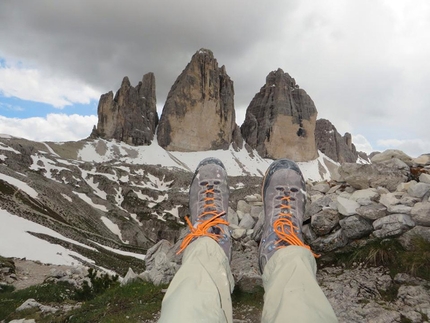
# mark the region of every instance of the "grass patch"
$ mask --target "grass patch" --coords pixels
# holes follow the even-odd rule
[[[353,263],[362,263],[368,266],[383,266],[389,269],[392,276],[398,273],[405,273],[428,280],[430,280],[430,243],[421,237],[417,236],[412,239],[412,250],[405,250],[398,240],[394,239],[381,239],[370,241],[365,245],[357,248],[349,252],[335,254],[328,262],[322,265],[328,265],[333,264],[340,265],[344,264],[348,267],[352,267]]]
[[[0,320],[18,318],[22,318],[22,313],[16,314],[15,309],[28,299],[32,298],[45,305],[52,303],[61,303],[72,298],[74,294],[73,288],[68,284],[56,284],[50,283],[30,287],[26,289],[17,291],[10,291],[10,290],[0,294]]]
[[[164,296],[162,290],[168,286],[155,286],[150,283],[139,281],[122,287],[118,284],[112,285],[102,292],[93,296],[90,300],[83,302],[79,308],[65,313],[61,310],[56,313],[46,314],[42,313],[37,309],[30,309],[20,312],[15,312],[16,308],[29,298],[33,298],[38,302],[44,305],[49,305],[57,307],[61,305],[72,305],[81,304],[76,301],[77,294],[71,285],[64,283],[47,283],[22,290],[14,292],[6,292],[0,294],[0,321],[4,320],[6,321],[23,318],[34,319],[38,322],[45,323],[53,323],[68,322],[72,323],[103,322],[138,322],[142,320],[150,319],[154,318],[154,314],[158,313],[161,308],[161,303]]]
[[[98,296],[92,300],[83,304],[82,307],[67,314],[68,319],[67,322],[74,323],[119,322],[117,323],[128,322],[136,322],[147,319],[152,319],[157,312],[161,309],[161,304],[164,294],[161,290],[167,286],[154,286],[153,284],[145,282],[136,282],[122,287],[118,286],[108,290],[103,294]]]

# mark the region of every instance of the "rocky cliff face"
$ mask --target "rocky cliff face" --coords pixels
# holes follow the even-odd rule
[[[124,77],[120,88],[114,98],[112,91],[102,95],[99,102],[98,109],[98,121],[97,128],[93,130],[92,137],[99,137],[107,139],[114,139],[125,142],[132,145],[149,145],[153,139],[158,120],[156,108],[155,79],[153,72],[144,75],[142,80],[136,87],[132,87],[128,77]]]
[[[191,61],[177,79],[169,93],[162,113],[157,131],[157,137],[159,145],[168,150],[175,151],[202,151],[216,149],[227,149],[232,141],[234,131],[236,127],[235,120],[233,82],[227,74],[224,66],[219,68],[218,63],[210,50],[201,49],[193,55]]]
[[[358,157],[358,153],[352,141],[351,134],[347,133],[343,136],[340,135],[335,127],[329,120],[324,119],[320,119],[316,121],[315,138],[317,149],[324,153],[327,156],[335,161],[342,163],[347,162],[351,163],[356,161]]]
[[[266,79],[266,83],[255,96],[248,107],[244,124],[240,127],[244,139],[252,148],[256,149],[261,156],[275,159],[285,157],[297,161],[308,161],[317,158],[317,152],[314,135],[317,112],[316,108],[312,100],[304,90],[300,89],[293,78],[289,74],[284,73],[282,69],[269,73]]]

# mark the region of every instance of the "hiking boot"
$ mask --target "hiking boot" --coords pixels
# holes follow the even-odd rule
[[[305,245],[303,241],[302,230],[303,215],[305,210],[306,196],[306,186],[301,172],[296,163],[287,159],[280,159],[272,163],[266,172],[263,182],[262,192],[265,217],[262,238],[259,248],[259,262],[261,273],[263,273],[264,267],[275,252],[281,248],[291,245],[301,246],[310,249],[310,247]]]
[[[199,163],[196,170],[190,187],[189,196],[189,206],[191,219],[185,218],[191,231],[184,239],[180,247],[179,253],[183,251],[189,244],[197,238],[203,236],[207,236],[217,241],[226,254],[229,260],[231,259],[231,241],[227,218],[229,195],[229,188],[227,184],[227,174],[224,165],[219,159],[213,158],[206,158]]]

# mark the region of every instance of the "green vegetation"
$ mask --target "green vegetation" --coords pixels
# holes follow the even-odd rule
[[[398,273],[405,273],[428,280],[430,280],[430,243],[421,237],[417,236],[412,239],[412,250],[405,250],[398,240],[394,239],[372,240],[365,245],[347,253],[342,253],[336,254],[336,258],[329,261],[330,264],[334,263],[337,265],[345,264],[347,267],[351,267],[354,263],[362,263],[368,266],[384,266],[388,268],[392,276]]]
[[[117,285],[118,279],[118,275],[111,276],[106,273],[101,274],[94,270],[95,269],[89,268],[87,277],[91,280],[89,284],[88,281],[84,281],[82,288],[77,290],[75,295],[75,299],[82,300],[89,300],[102,293],[111,287]]]
[[[19,313],[15,313],[15,309],[28,299],[32,298],[45,305],[52,303],[62,303],[73,298],[74,292],[69,284],[43,284],[41,285],[33,286],[23,290],[15,291],[10,290],[0,294],[0,320],[7,319],[22,318],[24,314],[28,314],[33,310],[29,310]]]
[[[92,284],[84,284],[82,289],[77,290],[67,283],[47,283],[14,292],[10,290],[0,293],[0,320],[6,320],[19,319],[24,317],[28,319],[32,318],[39,322],[72,322],[76,323],[83,322],[136,322],[141,320],[153,318],[154,313],[158,313],[161,307],[161,302],[164,294],[161,290],[167,286],[154,286],[153,284],[140,281],[121,287],[117,281],[118,277],[111,277],[105,274],[100,275],[91,269],[88,276]],[[29,298],[32,298],[44,305],[60,307],[78,305],[79,308],[65,313],[61,310],[55,313],[43,314],[37,309],[30,309],[15,313],[16,308]]]
[[[166,287],[152,285],[154,284],[142,282],[137,282],[121,287],[117,286],[109,289],[104,293],[90,301],[83,304],[82,307],[67,314],[69,318],[68,322],[72,323],[109,322],[135,322],[146,319],[151,319],[161,308],[161,302],[164,295],[161,290]],[[56,323],[61,321],[52,321]]]

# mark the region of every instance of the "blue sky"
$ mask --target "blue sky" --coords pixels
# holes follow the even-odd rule
[[[0,132],[35,140],[61,141],[82,139],[88,136],[97,120],[96,113],[98,100],[101,94],[118,89],[124,76],[128,76],[132,85],[136,85],[145,73],[154,72],[157,90],[157,106],[160,113],[169,90],[194,53],[201,48],[211,48],[220,66],[225,65],[228,74],[234,82],[237,123],[242,123],[247,105],[263,85],[270,71],[281,68],[292,76],[300,87],[306,90],[316,104],[318,117],[330,120],[341,134],[350,132],[358,149],[368,152],[389,149],[401,149],[413,157],[430,152],[430,90],[430,1],[416,0],[412,6],[409,0],[328,0],[316,2],[312,0],[273,0],[269,7],[265,2],[249,4],[248,0],[222,0],[206,3],[196,0],[144,2],[136,0],[124,0],[121,6],[109,6],[103,0],[62,2],[40,0],[23,6],[14,1],[0,1]],[[207,12],[220,19],[208,19]]]

